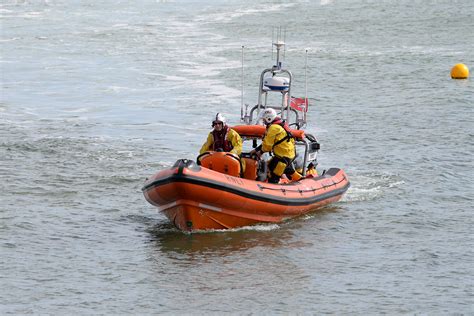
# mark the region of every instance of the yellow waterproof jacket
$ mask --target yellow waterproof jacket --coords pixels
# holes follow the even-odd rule
[[[230,128],[227,134],[227,135],[226,139],[232,143],[233,149],[229,152],[236,154],[240,156],[242,149],[242,139],[240,136],[237,132]],[[207,151],[212,151],[213,147],[214,139],[211,131],[208,136],[206,141],[201,148],[199,154],[201,154]]]
[[[287,137],[287,133],[283,127],[278,124],[272,124],[267,129],[264,137],[262,141],[262,152],[273,152],[274,155],[282,158],[285,157],[291,159],[295,158],[295,141],[293,137],[289,141],[285,140],[275,146],[273,145],[282,139]]]

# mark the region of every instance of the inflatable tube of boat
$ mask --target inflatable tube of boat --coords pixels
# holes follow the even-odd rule
[[[238,125],[236,126],[230,127],[237,132],[241,137],[258,138],[263,138],[264,135],[266,130],[266,127],[262,125]],[[298,130],[292,129],[290,130],[293,136],[298,140],[303,140],[305,134],[304,130]]]

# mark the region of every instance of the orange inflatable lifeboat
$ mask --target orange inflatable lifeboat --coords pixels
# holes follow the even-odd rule
[[[147,201],[159,208],[175,226],[184,231],[233,228],[263,223],[278,223],[293,217],[301,215],[319,208],[325,205],[339,200],[349,187],[349,182],[345,173],[341,169],[332,168],[320,176],[309,175],[305,178],[294,182],[283,181],[278,184],[272,184],[258,180],[261,163],[248,155],[243,154],[241,158],[234,154],[223,152],[206,152],[197,159],[200,165],[192,160],[180,159],[170,168],[159,172],[151,178],[147,180],[142,190]],[[245,140],[264,137],[265,127],[257,125],[244,125],[233,127]],[[293,134],[300,143],[306,136],[302,130],[292,130]],[[304,146],[310,149],[317,146]]]
[[[349,182],[344,172],[339,169],[330,169],[321,176],[306,178],[296,182],[281,184],[273,184],[246,179],[212,170],[198,165],[193,160],[180,159],[169,169],[161,171],[148,180],[143,187],[143,192],[147,201],[159,208],[175,226],[184,231],[216,229],[227,229],[263,223],[278,223],[290,218],[304,214],[328,204],[339,200],[349,187]]]
[[[316,172],[317,154],[320,146],[315,137],[301,129],[305,126],[309,103],[308,98],[293,98],[290,93],[292,82],[292,73],[280,67],[279,52],[284,43],[280,39],[275,44],[277,51],[277,65],[264,70],[260,77],[260,82],[258,102],[250,111],[245,107],[245,116],[242,102],[241,120],[245,124],[232,127],[242,137],[245,146],[251,143],[252,148],[257,147],[257,141],[263,139],[266,128],[259,124],[259,112],[266,108],[272,108],[279,112],[279,116],[287,122],[290,127],[295,127],[291,132],[295,140],[296,152],[295,167],[304,177],[297,181],[282,180],[278,185],[266,182],[266,165],[265,156],[261,161],[245,152],[240,156],[225,152],[205,152],[195,160],[179,159],[171,168],[160,171],[146,181],[142,189],[144,196],[148,202],[158,207],[176,227],[184,231],[234,228],[262,223],[277,223],[310,212],[328,204],[338,201],[350,186],[347,176],[341,169],[332,168],[318,176]],[[270,99],[273,91],[281,102],[281,106],[273,106]],[[285,86],[270,85],[268,78],[273,78],[273,83],[284,82]]]

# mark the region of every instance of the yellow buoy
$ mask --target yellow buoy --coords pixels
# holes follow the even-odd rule
[[[469,70],[467,66],[461,63],[457,63],[451,70],[451,78],[454,79],[467,79],[469,76]]]

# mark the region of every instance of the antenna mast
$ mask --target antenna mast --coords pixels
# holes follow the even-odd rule
[[[242,44],[242,56],[241,60],[242,64],[241,75],[241,121],[243,121],[244,117],[243,111],[244,105],[244,47]]]
[[[303,117],[304,117],[304,122],[306,122],[307,117],[307,113],[309,105],[308,92],[308,82],[307,77],[308,59],[308,49],[306,49],[305,62],[305,97]]]

